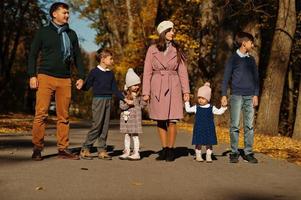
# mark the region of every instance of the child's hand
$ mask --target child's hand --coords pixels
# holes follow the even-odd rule
[[[83,80],[82,79],[78,79],[76,83],[76,87],[79,91],[82,87],[83,85]]]
[[[123,100],[129,105],[133,105],[134,104],[133,100],[125,99]]]
[[[253,108],[254,107],[258,106],[258,96],[253,96],[252,100],[253,104]]]
[[[146,103],[149,99],[150,98],[149,95],[145,95],[144,94],[143,99]]]
[[[221,105],[224,107],[226,107],[228,103],[227,101],[227,97],[226,96],[222,96],[221,101]]]

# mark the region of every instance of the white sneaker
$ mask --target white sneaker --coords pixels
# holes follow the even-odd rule
[[[124,150],[122,155],[119,156],[119,159],[123,160],[127,160],[130,155],[130,150]]]
[[[140,160],[141,158],[139,152],[134,152],[132,155],[128,156],[128,160]]]
[[[204,160],[203,161],[201,150],[196,149],[195,151],[196,155],[195,160],[198,162],[203,162]]]
[[[208,149],[207,148],[206,155],[206,161],[207,163],[211,163],[212,161],[212,156],[211,158],[212,152],[212,150]]]

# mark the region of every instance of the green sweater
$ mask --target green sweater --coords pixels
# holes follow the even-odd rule
[[[61,46],[60,37],[57,32],[57,28],[50,22],[49,25],[41,28],[37,32],[32,43],[28,61],[28,75],[31,77],[36,76],[37,73],[44,74],[60,78],[69,78],[71,75],[70,68],[72,63],[66,63],[63,61],[63,57],[61,53]],[[80,52],[77,35],[72,29],[66,30],[72,44],[73,52],[73,61],[76,66],[78,70],[78,77],[84,80],[84,68]],[[41,52],[41,59],[37,68],[37,59],[40,52]]]

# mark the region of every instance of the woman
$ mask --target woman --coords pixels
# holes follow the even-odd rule
[[[189,101],[189,96],[190,90],[187,69],[185,65],[183,53],[173,39],[175,34],[174,29],[174,24],[170,21],[163,21],[158,25],[157,29],[159,36],[158,41],[153,45],[149,47],[145,60],[143,80],[143,98],[145,101],[149,101],[149,112],[150,118],[157,121],[157,127],[162,146],[162,150],[156,160],[174,161],[175,157],[174,152],[174,147],[176,136],[176,122],[183,117],[183,107],[182,94],[185,101]]]

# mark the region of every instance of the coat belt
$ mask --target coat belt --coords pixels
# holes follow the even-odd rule
[[[177,75],[178,75],[177,71],[171,70],[160,70],[156,71],[153,71],[153,74],[157,74],[161,75],[160,82],[160,86],[159,90],[155,90],[155,96],[159,102],[161,96],[161,92],[162,90],[162,95],[166,96],[170,90],[171,86],[171,81],[170,76]]]

